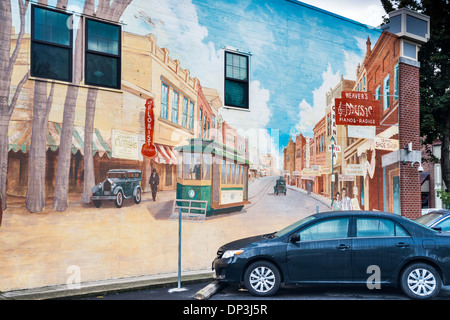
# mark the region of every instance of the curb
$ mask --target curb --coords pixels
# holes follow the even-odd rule
[[[90,296],[97,296],[121,292],[148,289],[176,285],[178,281],[177,273],[160,275],[106,280],[91,282],[81,283],[78,288],[70,288],[66,285],[62,285],[32,289],[4,292],[0,293],[0,300],[40,300],[63,299],[73,299]],[[209,270],[201,270],[197,271],[191,271],[182,273],[181,278],[181,282],[186,283],[192,283],[213,280],[213,272]]]

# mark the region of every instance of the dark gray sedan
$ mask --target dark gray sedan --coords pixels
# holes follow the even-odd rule
[[[450,284],[450,234],[434,230],[411,220],[389,213],[355,211],[314,214],[277,232],[239,240],[226,244],[219,249],[213,264],[216,278],[231,283],[243,283],[252,295],[269,296],[275,294],[280,285],[307,284],[363,284],[373,289],[383,285],[395,286],[399,285],[407,296],[416,299],[429,299],[437,296],[442,286]]]

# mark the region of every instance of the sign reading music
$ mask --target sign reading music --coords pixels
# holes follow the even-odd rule
[[[376,126],[380,125],[381,117],[381,104],[379,100],[374,100],[372,94],[367,92],[349,92],[343,91],[340,99],[335,99],[336,125],[343,125],[366,126]]]

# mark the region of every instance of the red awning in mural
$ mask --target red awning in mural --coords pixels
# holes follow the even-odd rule
[[[153,159],[158,163],[163,164],[170,164],[172,165],[177,164],[177,160],[176,151],[171,146],[167,146],[158,144],[154,144],[156,145],[157,152],[157,156]]]

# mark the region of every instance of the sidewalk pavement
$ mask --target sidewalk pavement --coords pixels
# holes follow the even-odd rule
[[[32,289],[10,291],[3,293],[0,292],[0,300],[38,300],[61,299],[75,299],[90,296],[100,296],[114,293],[155,288],[168,287],[177,287],[178,281],[178,273],[165,274],[104,280],[82,283],[78,286],[74,285],[58,285]],[[181,273],[181,285],[192,283],[207,281],[213,281],[213,272],[210,270],[199,270],[197,271],[189,271]]]
[[[309,195],[311,197],[321,202],[331,210],[331,200],[325,197],[311,192]],[[307,195],[308,195],[306,190],[300,188],[295,186],[287,185],[287,188],[304,194]]]

